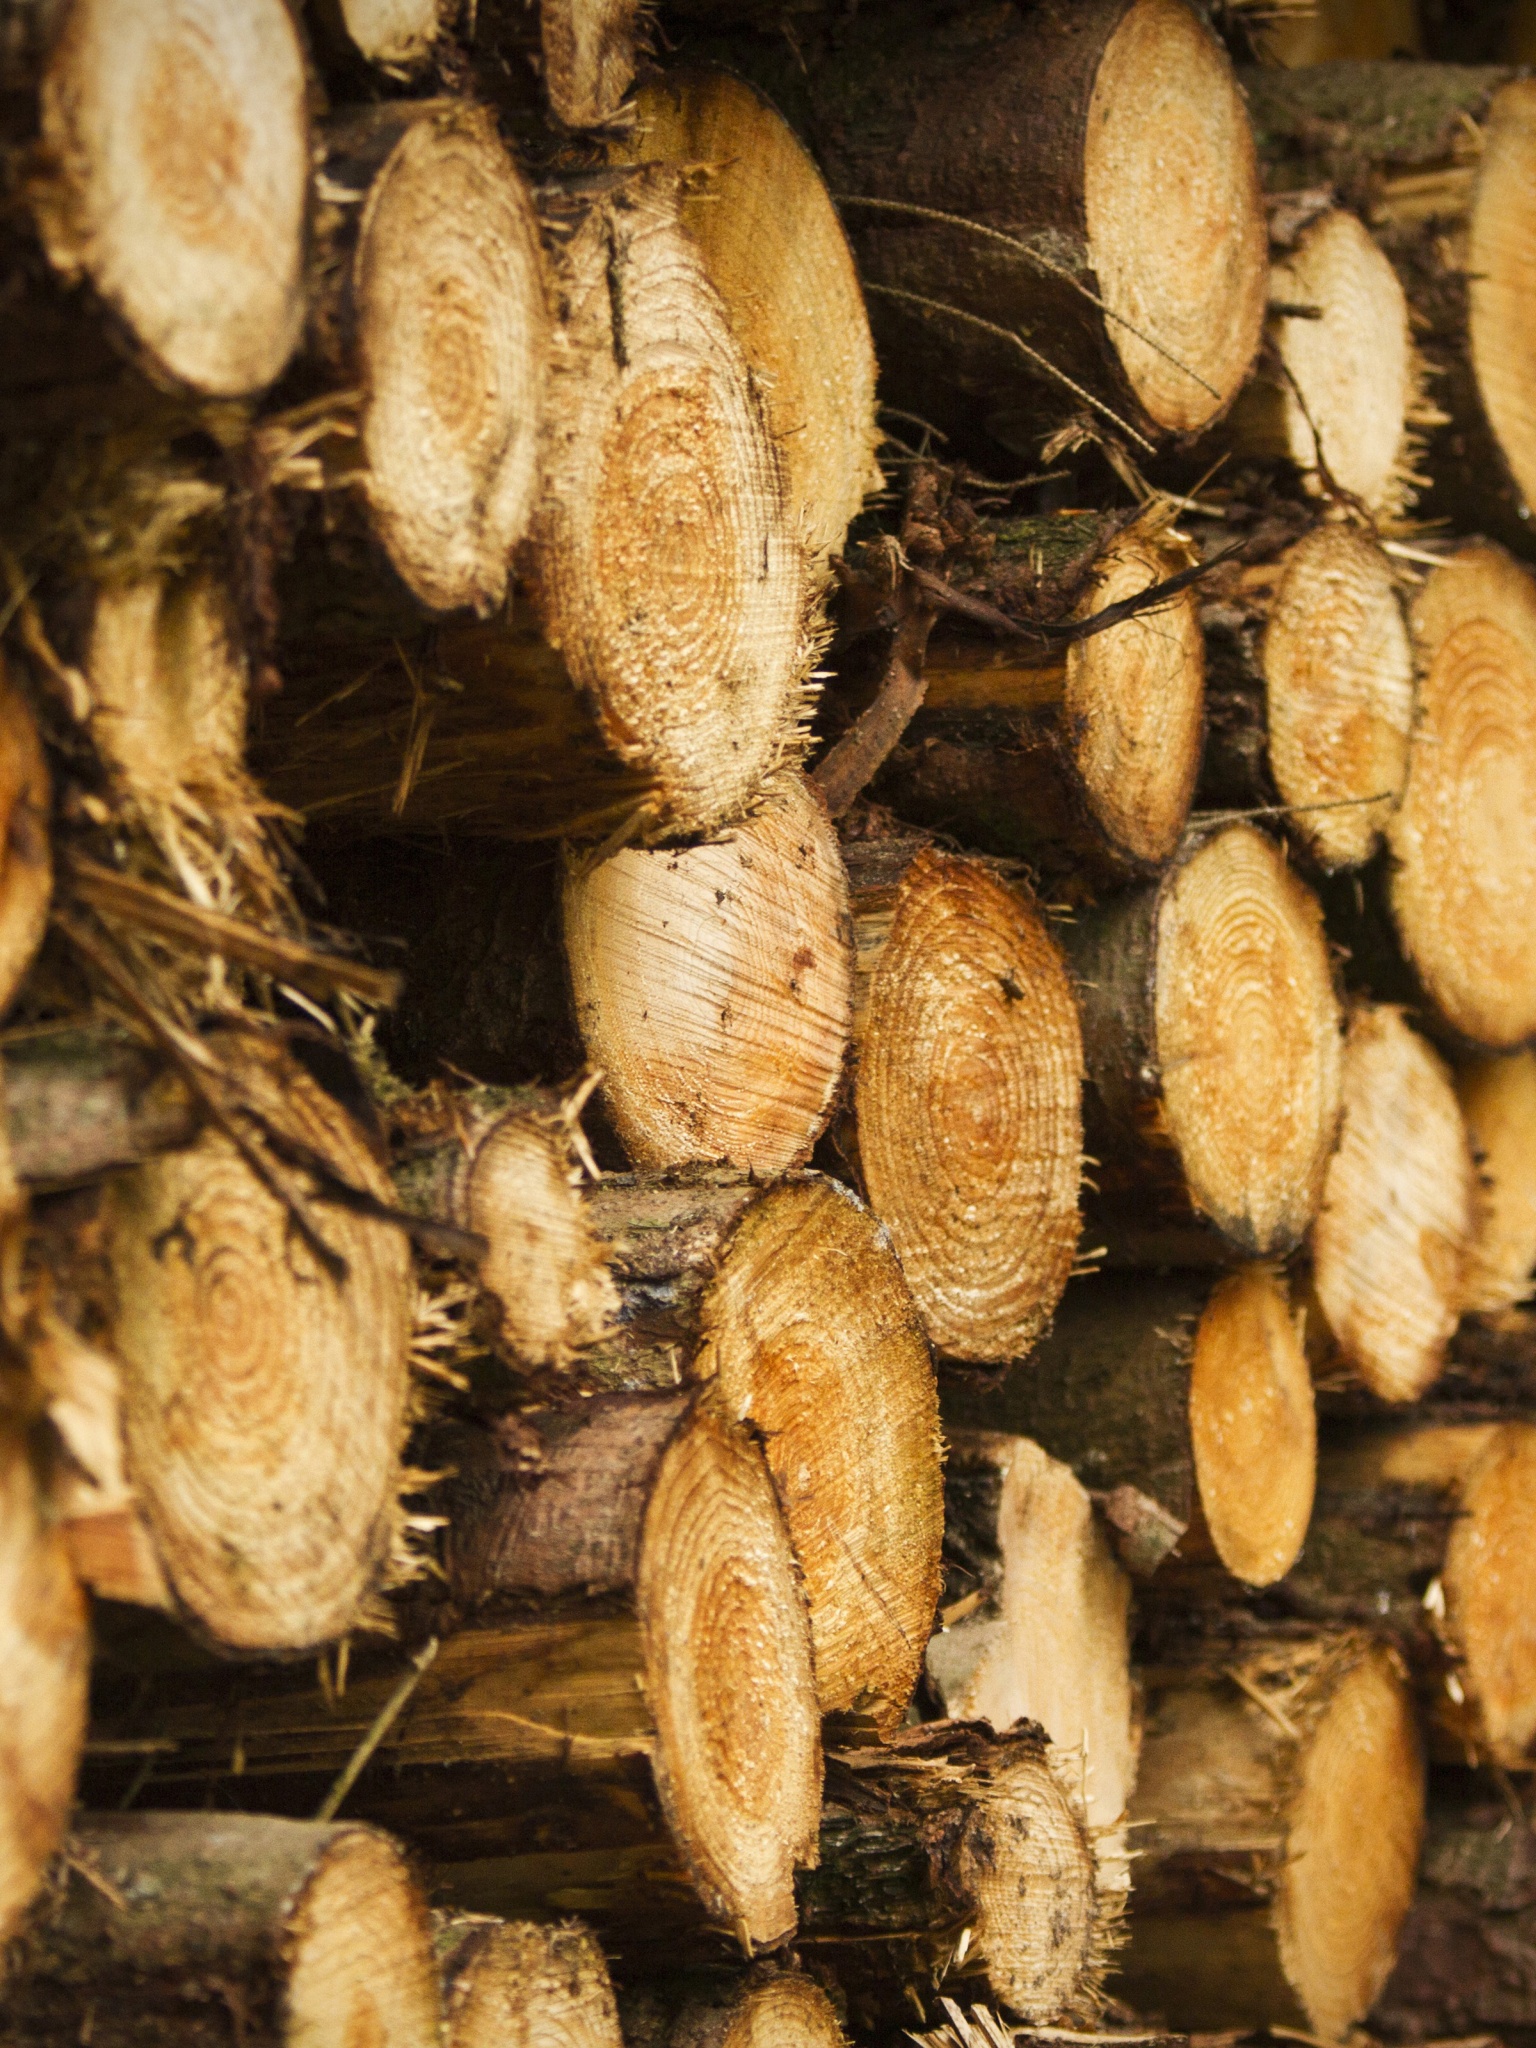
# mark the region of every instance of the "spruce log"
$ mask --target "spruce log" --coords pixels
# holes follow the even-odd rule
[[[1289,548],[1276,564],[1242,573],[1234,589],[1206,607],[1209,735],[1197,800],[1202,808],[1280,808],[1291,842],[1327,873],[1361,866],[1372,854],[1406,777],[1414,695],[1413,659],[1407,628],[1389,560],[1370,539],[1350,525],[1322,525]]]
[[[1102,1866],[1118,1859],[1121,1889],[1129,1884],[1123,1823],[1136,1769],[1128,1641],[1129,1584],[1086,1491],[1069,1469],[1026,1438],[960,1429],[950,1435],[946,1465],[945,1603],[926,1657],[928,1679],[949,1719],[983,1721],[1000,1730],[1027,1719],[1045,1728]]]
[[[682,213],[767,401],[770,423],[785,464],[790,512],[818,559],[839,547],[866,494],[882,482],[875,458],[875,356],[859,281],[846,236],[815,163],[772,105],[750,85],[722,70],[702,66],[645,84],[634,99],[635,125],[609,146],[610,162],[660,161],[708,168],[708,182],[683,198]]]
[[[844,844],[852,883],[856,953],[854,1106],[858,1165],[870,1205],[889,1229],[933,1344],[956,1358],[995,1363],[1023,1356],[1045,1328],[1073,1265],[1079,1230],[1082,1046],[1072,989],[1055,941],[1032,897],[982,862],[939,853],[916,839],[887,839]]]
[[[397,1846],[371,1829],[240,1815],[135,1813],[82,1818],[50,1897],[45,1898],[18,1948],[0,2025],[6,2048],[71,2048],[83,2038],[107,2048],[219,2048],[234,2037],[254,2048],[284,2048],[302,2041],[367,2042],[382,2048],[434,2048],[439,2038],[439,1994],[424,1901]]]
[[[1070,1467],[1103,1505],[1123,1558],[1140,1575],[1150,1574],[1188,1530],[1203,1530],[1227,1572],[1257,1587],[1282,1579],[1299,1553],[1312,1507],[1316,1467],[1316,1428],[1311,1378],[1283,1278],[1267,1265],[1251,1265],[1220,1281],[1198,1275],[1102,1274],[1069,1287],[1050,1333],[1028,1362],[992,1388],[945,1387],[944,1412],[948,1426],[1026,1435]]]
[[[1174,864],[1156,884],[1089,910],[1061,928],[1082,1009],[1084,1053],[1100,1122],[1089,1126],[1107,1218],[1129,1202],[1136,1228],[1203,1217],[1224,1242],[1246,1255],[1273,1257],[1296,1246],[1316,1212],[1340,1113],[1341,1017],[1318,904],[1270,839],[1250,825],[1234,824],[1187,840]]]
[[[818,1865],[798,1879],[803,1938],[830,1959],[848,1996],[851,2022],[865,2033],[909,2015],[916,1987],[947,1975],[950,1990],[971,1994],[1025,2022],[1070,2021],[1091,2013],[1118,1900],[1100,1898],[1092,1844],[1059,1781],[1042,1731],[1027,1721],[999,1734],[973,1724],[947,1723],[903,1730],[890,1745],[830,1754]]]
[[[1407,1688],[1392,1652],[1347,1635],[1258,1642],[1227,1667],[1147,1670],[1147,1714],[1133,1818],[1142,1821],[1129,1943],[1117,1959],[1115,1990],[1140,2008],[1187,2028],[1292,2026],[1337,2042],[1368,2013],[1392,1968],[1401,1924],[1411,1902],[1424,1810],[1423,1766]]]
[[[52,802],[51,780],[32,712],[10,672],[0,666],[0,1011],[9,1005],[32,962],[46,930],[53,886],[53,864],[50,830]]]
[[[924,660],[925,699],[877,787],[877,794],[906,817],[994,852],[1024,857],[1040,872],[1077,878],[1082,869],[1111,882],[1156,869],[1173,856],[1185,827],[1198,771],[1203,722],[1205,664],[1197,594],[1189,590],[1069,648],[1061,665],[1022,662],[1017,646],[937,631]],[[1190,553],[1165,535],[1137,526],[1111,541],[1095,558],[1087,591],[1075,610],[1079,618],[1134,595],[1190,566]],[[1002,581],[1009,559],[1024,560],[1052,538],[1036,530],[1065,521],[1021,521],[989,534],[988,581]]]
[[[792,1962],[765,1961],[727,1977],[683,1977],[667,1982],[634,1986],[623,1997],[621,2016],[625,2048],[844,2048],[844,2036],[831,2000],[818,1982]]]
[[[1400,1011],[1387,1005],[1361,1005],[1351,1018],[1344,1055],[1342,1120],[1311,1239],[1312,1285],[1324,1324],[1321,1358],[1333,1354],[1380,1398],[1398,1403],[1418,1399],[1438,1375],[1466,1300],[1466,1278],[1476,1224],[1476,1166],[1451,1075],[1433,1049],[1409,1027]]]
[[[1529,1297],[1536,1268],[1536,1052],[1525,1049],[1475,1062],[1456,1076],[1457,1093],[1477,1166],[1473,1233],[1464,1281],[1463,1300],[1467,1310],[1487,1314],[1515,1307]]]
[[[12,1420],[0,1432],[0,1752],[6,1761],[0,1775],[0,1938],[10,1939],[36,1892],[68,1826],[85,1729],[90,1647],[87,1608],[69,1562],[66,1544],[51,1516],[31,1445]]]
[[[798,775],[775,784],[755,814],[712,842],[677,850],[624,849],[597,864],[573,863],[563,894],[564,943],[576,1016],[590,1062],[602,1073],[604,1104],[629,1158],[639,1168],[666,1168],[692,1161],[724,1161],[768,1178],[805,1161],[831,1114],[849,1043],[854,968],[847,881],[836,837],[815,791]]]
[[[444,2048],[543,2048],[543,2044],[560,2044],[560,2048],[622,2048],[623,2038],[607,1964],[594,1936],[575,1922],[552,1926],[525,1921],[507,1923],[469,1916],[448,1919],[436,1932],[435,1943],[444,1976],[445,2027]]]

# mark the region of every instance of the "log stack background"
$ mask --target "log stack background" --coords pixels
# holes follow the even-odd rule
[[[5,285],[0,424],[0,2040],[18,2045],[675,2048],[1051,2040],[1536,2038],[1536,258],[1536,10],[1516,4],[909,0],[884,8],[610,0],[0,0]]]

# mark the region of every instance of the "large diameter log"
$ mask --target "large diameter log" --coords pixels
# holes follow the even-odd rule
[[[1495,1313],[1527,1300],[1536,1268],[1536,1054],[1523,1050],[1475,1062],[1457,1075],[1457,1093],[1477,1165],[1474,1228],[1465,1277],[1464,1304],[1470,1312]]]
[[[292,15],[281,0],[257,0],[233,10],[214,0],[139,5],[133,0],[90,0],[56,12],[58,31],[46,56],[40,87],[40,150],[27,194],[44,248],[61,278],[89,281],[131,351],[155,379],[208,398],[238,398],[275,381],[299,337],[304,311],[303,258],[310,164],[304,59]]]
[[[1216,1282],[1199,1275],[1101,1274],[1070,1286],[1049,1334],[1031,1358],[992,1389],[945,1388],[944,1413],[949,1427],[1025,1434],[1066,1465],[1102,1501],[1122,1557],[1140,1575],[1150,1574],[1187,1531],[1202,1527],[1224,1569],[1251,1586],[1269,1585],[1285,1576],[1300,1551],[1312,1507],[1316,1470],[1316,1419],[1308,1362],[1283,1278],[1268,1265],[1253,1265]]]
[[[1024,1355],[1045,1327],[1071,1270],[1079,1232],[1082,1053],[1076,1006],[1057,944],[1031,897],[980,861],[944,855],[911,839],[849,844],[856,950],[854,1103],[858,1164],[871,1207],[888,1227],[934,1345],[957,1358],[996,1363]]]
[[[1424,1808],[1423,1768],[1409,1694],[1393,1654],[1361,1638],[1279,1640],[1251,1646],[1225,1670],[1161,1669],[1146,1671],[1147,1712],[1138,1786],[1132,1809],[1139,1855],[1129,1941],[1117,1959],[1116,1992],[1183,2028],[1286,2025],[1338,2042],[1366,2016],[1387,1978],[1413,1891]]]
[[[1151,1221],[1146,1194],[1155,1189],[1158,1214],[1202,1217],[1233,1249],[1266,1257],[1293,1249],[1316,1213],[1338,1120],[1342,1041],[1340,1012],[1318,904],[1270,839],[1250,825],[1235,824],[1191,840],[1159,883],[1085,912],[1061,929],[1080,995],[1086,1063],[1102,1125],[1090,1135],[1109,1155],[1101,1180],[1107,1212],[1128,1196],[1140,1227]]]
[[[507,1923],[466,1916],[447,1920],[434,1938],[444,1978],[444,2048],[594,2048],[622,2048],[623,2038],[607,1964],[595,1937],[579,1924],[545,1925],[523,1921]]]
[[[1274,567],[1248,572],[1235,592],[1207,609],[1209,738],[1198,798],[1202,808],[1283,808],[1285,829],[1296,844],[1327,872],[1358,867],[1370,858],[1406,778],[1414,698],[1412,649],[1390,562],[1377,545],[1349,525],[1322,525],[1289,548]]]
[[[624,1996],[622,2012],[623,2038],[627,2048],[844,2048],[844,2037],[835,2009],[822,1986],[801,1968],[765,1960],[727,1978],[685,1978],[634,1987]]]
[[[1172,856],[1184,831],[1198,770],[1203,723],[1205,664],[1197,595],[1191,590],[1069,648],[1060,666],[1022,666],[1016,650],[955,636],[935,635],[924,662],[925,699],[876,790],[899,814],[993,852],[1022,856],[1043,873],[1075,875],[1083,867],[1111,881],[1155,869]],[[1099,554],[1079,618],[1131,597],[1189,566],[1189,553],[1164,536],[1132,529]]]
[[[862,294],[846,236],[815,163],[772,105],[749,84],[722,70],[699,67],[645,84],[634,99],[635,125],[609,146],[610,161],[709,166],[708,182],[682,200],[682,221],[696,241],[750,365],[763,384],[770,422],[784,461],[790,513],[818,558],[841,546],[847,527],[881,477],[875,460],[875,356]]]
[[[380,2048],[437,2048],[440,2024],[438,1986],[424,1901],[397,1846],[370,1828],[241,1815],[133,1813],[82,1818],[52,1896],[41,1905],[17,1950],[0,2029],[8,2048],[65,2048],[85,2037],[107,2048],[133,2048],[151,2038],[175,2048],[209,2048],[230,2038],[233,2014],[249,2048],[284,2048],[305,2040],[374,2043]]]
[[[830,1755],[818,1864],[798,1884],[804,1938],[833,1960],[856,2026],[866,2032],[912,2012],[908,1988],[957,1970],[948,1980],[1025,2022],[1047,2023],[1092,2012],[1116,1902],[1101,1900],[1090,1838],[1058,1779],[1039,1728],[1026,1721],[998,1735],[974,1724],[947,1723],[905,1730],[890,1745]]]
[[[563,891],[564,943],[576,1016],[589,1059],[602,1072],[604,1100],[617,1133],[635,1167],[666,1168],[692,1161],[725,1161],[768,1179],[806,1160],[831,1114],[850,1039],[854,967],[847,880],[835,833],[815,793],[799,775],[780,780],[753,816],[711,842],[676,850],[626,849],[596,864],[573,863]]]
[[[926,1655],[928,1679],[949,1719],[983,1721],[1000,1730],[1027,1719],[1043,1727],[1091,1831],[1100,1863],[1119,1858],[1122,1889],[1126,1883],[1124,1816],[1136,1772],[1127,1627],[1130,1587],[1086,1490],[1067,1467],[1024,1438],[961,1429],[950,1436],[946,1466],[946,1604]]]

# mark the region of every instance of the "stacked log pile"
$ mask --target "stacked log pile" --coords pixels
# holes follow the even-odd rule
[[[889,9],[617,0],[0,0],[8,330],[0,382],[0,2043],[373,2048],[781,2048],[913,2037],[936,2048],[1282,2031],[1319,2045],[1536,2025],[1536,743],[1536,377],[1530,248],[1535,86],[1514,70],[1360,58],[1345,0],[1319,12],[1313,50],[1264,10],[1175,0],[905,0]]]

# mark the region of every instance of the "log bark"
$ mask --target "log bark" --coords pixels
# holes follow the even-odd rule
[[[1073,995],[1055,940],[1030,895],[982,861],[941,854],[916,839],[845,842],[851,875],[857,968],[854,1004],[854,1109],[858,1166],[870,1205],[889,1229],[934,1346],[953,1357],[996,1364],[1023,1356],[1044,1330],[1073,1265],[1079,1230],[1082,1047]]]
[[[1457,1093],[1476,1163],[1475,1220],[1462,1297],[1468,1310],[1489,1315],[1514,1307],[1529,1297],[1536,1265],[1536,1086],[1536,1055],[1526,1049],[1480,1060],[1457,1075]]]
[[[790,2048],[801,2042],[808,2048],[843,2048],[845,2038],[832,2002],[818,1981],[793,1963],[762,1962],[727,1978],[686,1978],[629,1988],[623,1999],[621,2014],[625,2048]]]
[[[183,1083],[148,1049],[128,1038],[86,1031],[59,1031],[16,1039],[5,1049],[0,1069],[11,1168],[21,1183],[44,1192],[76,1184],[147,1160],[192,1142],[202,1120]]]
[[[85,2036],[107,2048],[134,2048],[151,2038],[181,2048],[221,2048],[235,2027],[252,2048],[271,2048],[303,2038],[376,2041],[383,2048],[433,2048],[439,2037],[439,1995],[424,1901],[398,1848],[380,1833],[356,1825],[320,1826],[268,1816],[135,1813],[82,1818],[50,1895],[42,1902],[20,1946],[0,2025],[0,2040],[32,2048],[67,2048]]]
[[[1221,1280],[1194,1274],[1104,1274],[1069,1287],[1050,1333],[1029,1361],[992,1388],[945,1387],[946,1425],[1027,1436],[1072,1469],[1102,1506],[1121,1559],[1140,1577],[1150,1575],[1177,1544],[1184,1555],[1206,1543],[1229,1573],[1255,1587],[1281,1580],[1297,1559],[1312,1507],[1316,1465],[1316,1426],[1310,1373],[1284,1280],[1268,1266],[1251,1265]]]
[[[1360,867],[1371,857],[1406,778],[1414,692],[1413,658],[1391,562],[1374,543],[1352,527],[1324,524],[1297,542],[1274,565],[1242,572],[1231,589],[1206,606],[1209,735],[1196,801],[1202,809],[1278,809],[1288,837],[1301,853],[1328,873]]]
[[[466,1916],[451,1918],[438,1929],[434,1940],[444,1977],[445,2048],[533,2048],[534,2043],[555,2039],[576,2048],[622,2048],[623,2038],[606,1960],[594,1936],[577,1923],[549,1926],[526,1921],[506,1923]]]
[[[1299,2026],[1330,2041],[1342,2040],[1369,2012],[1392,1967],[1402,1921],[1411,1903],[1424,1808],[1423,1767],[1407,1689],[1391,1652],[1347,1636],[1254,1643],[1229,1669],[1159,1669],[1146,1672],[1147,1717],[1133,1818],[1143,1820],[1129,1943],[1118,1960],[1116,1994],[1193,2030],[1210,2026]]]
[[[1245,823],[1191,837],[1160,882],[1080,914],[1061,930],[1082,1005],[1085,1060],[1093,1089],[1089,1142],[1105,1170],[1094,1169],[1103,1199],[1093,1224],[1115,1243],[1115,1211],[1130,1205],[1136,1230],[1201,1217],[1228,1245],[1249,1256],[1279,1255],[1296,1246],[1316,1212],[1340,1111],[1341,1021],[1318,903],[1269,838]]]

